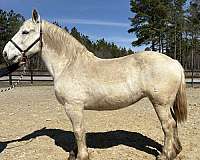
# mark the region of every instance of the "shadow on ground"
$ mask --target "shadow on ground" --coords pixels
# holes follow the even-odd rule
[[[115,131],[103,132],[91,133],[87,133],[86,138],[87,136],[87,146],[90,148],[97,148],[104,149],[119,145],[124,145],[128,146],[155,156],[157,156],[162,149],[162,145],[161,145],[153,140],[141,134],[136,132],[132,132],[121,130],[117,130]],[[75,141],[74,137],[73,132],[69,131],[65,131],[60,129],[49,129],[43,128],[41,129],[33,132],[21,138],[13,140],[2,142],[0,142],[0,153],[4,151],[6,148],[8,144],[16,142],[28,141],[37,137],[43,136],[47,136],[53,139],[54,139],[56,145],[60,147],[66,151],[69,152],[74,148]]]

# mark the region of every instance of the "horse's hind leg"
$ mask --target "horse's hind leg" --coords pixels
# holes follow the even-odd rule
[[[153,104],[159,119],[161,123],[164,134],[164,146],[162,152],[157,158],[157,160],[172,160],[180,153],[182,149],[181,144],[178,137],[177,123],[172,112],[170,108],[172,104],[167,104],[163,105],[159,104]]]
[[[65,110],[72,124],[74,133],[75,136],[78,149],[78,151],[77,155],[70,155],[68,160],[88,160],[89,158],[88,152],[87,150],[86,143],[85,132],[83,124],[83,108],[85,108],[81,105],[73,105],[65,104]]]

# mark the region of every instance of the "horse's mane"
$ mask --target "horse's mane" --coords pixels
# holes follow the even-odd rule
[[[43,21],[43,37],[45,42],[49,44],[48,45],[51,49],[55,50],[58,54],[65,54],[69,52],[69,51],[74,53],[69,53],[74,55],[72,56],[78,56],[78,54],[86,53],[90,53],[87,55],[93,55],[92,53],[88,51],[86,47],[83,45],[71,35],[68,32],[61,28],[53,24],[46,21]],[[66,53],[63,53],[64,52]]]

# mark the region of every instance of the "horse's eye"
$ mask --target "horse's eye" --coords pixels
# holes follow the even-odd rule
[[[25,30],[26,31],[22,31],[22,34],[25,35],[29,33],[29,32]]]

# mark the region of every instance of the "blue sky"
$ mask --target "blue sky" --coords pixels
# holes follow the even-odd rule
[[[133,49],[135,51],[143,50],[145,46],[141,47],[132,47],[131,43],[135,37],[134,35],[127,32],[130,27],[130,21],[127,19],[133,15],[130,11],[130,6],[129,4],[130,0],[0,0],[0,9],[6,10],[8,11],[12,9],[16,12],[22,14],[26,19],[30,18],[32,9],[35,8],[39,11],[41,18],[50,21],[56,21],[63,26],[67,26],[70,30],[74,25],[80,32],[89,36],[91,40],[96,40],[101,38],[105,38],[108,41],[116,43],[119,46]]]

